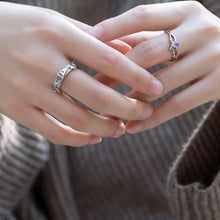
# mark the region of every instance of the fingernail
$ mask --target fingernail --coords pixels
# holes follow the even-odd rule
[[[102,26],[94,26],[93,29],[92,27],[88,33],[93,36],[97,38],[101,38],[101,37],[103,34],[104,30]]]
[[[141,120],[146,119],[147,119],[151,116],[153,112],[153,108],[151,106],[147,106],[144,111],[144,114],[143,112],[141,119],[140,117]]]
[[[119,137],[125,133],[125,126],[123,122],[121,122],[113,137]]]
[[[98,136],[94,135],[94,137],[93,135],[89,143],[88,144],[88,145],[97,144],[101,142],[102,140],[102,138]]]
[[[160,81],[155,78],[154,77],[150,85],[150,89],[149,87],[151,93],[153,94],[151,95],[160,95],[162,93],[163,89],[163,87]]]
[[[140,124],[136,124],[132,126],[131,125],[128,129],[127,127],[127,132],[133,134],[140,132],[144,130],[143,126]]]
[[[128,49],[132,49],[132,47],[128,44],[120,40],[116,39],[111,41],[118,44],[119,44],[123,46],[126,46],[130,48]]]

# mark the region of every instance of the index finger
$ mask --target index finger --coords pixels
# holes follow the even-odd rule
[[[109,77],[119,81],[138,91],[151,95],[159,95],[162,91],[162,85],[156,78],[143,68],[139,66],[133,62],[128,58],[116,50],[86,33],[80,30],[71,24],[70,23],[66,23],[65,27],[62,28],[65,34],[62,38],[62,43],[60,43],[62,52],[68,57],[77,61]]]
[[[108,41],[134,33],[142,31],[150,31],[171,30],[175,28],[181,24],[185,19],[189,13],[193,12],[194,14],[201,8],[201,4],[195,1],[186,1],[188,2],[181,1],[183,2],[162,3],[158,4],[140,5],[120,15],[106,20],[94,26],[89,32],[89,33],[97,38],[102,41]]]

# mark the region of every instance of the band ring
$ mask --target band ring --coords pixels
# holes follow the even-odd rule
[[[174,34],[169,30],[167,30],[166,33],[168,34],[170,43],[170,47],[169,49],[171,52],[172,54],[172,58],[168,61],[172,61],[172,62],[177,60],[178,56],[178,48],[180,43],[178,42]]]
[[[53,85],[53,89],[54,87],[55,92],[60,93],[60,91],[61,85],[65,77],[72,71],[78,68],[76,66],[74,63],[71,63],[67,65],[56,74],[55,79]]]

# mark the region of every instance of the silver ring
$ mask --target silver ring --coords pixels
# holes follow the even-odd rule
[[[67,65],[56,74],[55,79],[53,85],[53,87],[56,92],[60,93],[60,88],[63,81],[66,76],[73,70],[77,69],[76,65],[73,63],[71,63]]]
[[[178,57],[178,48],[180,43],[177,41],[175,35],[169,30],[167,30],[166,33],[168,34],[170,43],[170,47],[169,50],[170,50],[172,54],[172,58],[168,61],[176,61]]]

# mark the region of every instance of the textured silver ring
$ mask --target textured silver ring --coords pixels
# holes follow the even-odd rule
[[[65,77],[72,71],[78,68],[76,66],[74,63],[71,63],[67,65],[56,74],[55,79],[53,85],[54,90],[59,93],[60,93],[60,91],[61,85]]]
[[[176,61],[178,57],[178,51],[179,43],[176,38],[174,34],[169,30],[167,30],[166,33],[168,34],[170,43],[170,47],[169,50],[170,50],[172,54],[172,58],[168,61]]]

